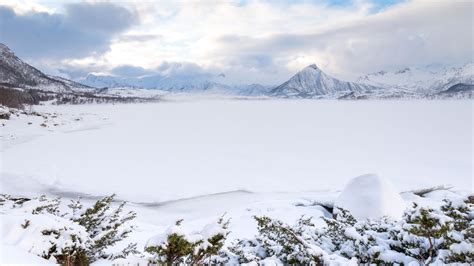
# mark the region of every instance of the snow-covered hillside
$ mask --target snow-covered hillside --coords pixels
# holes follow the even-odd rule
[[[369,74],[358,78],[357,82],[385,88],[398,88],[421,93],[438,93],[448,89],[453,86],[459,84],[474,84],[473,80],[474,74],[474,63],[470,62],[460,67],[450,67],[439,65],[434,65],[409,67],[394,71],[381,71]]]
[[[65,78],[47,75],[18,58],[6,45],[0,43],[0,105],[16,108],[20,108],[26,105],[33,105],[48,101],[58,104],[110,103],[113,102],[137,102],[154,101],[158,100],[160,93],[154,92],[145,92],[142,90],[135,90],[131,88],[113,91],[97,89]]]
[[[52,92],[71,92],[76,90],[91,90],[92,88],[66,79],[49,76],[28,64],[24,62],[19,58],[4,44],[0,43],[0,84],[6,86],[16,88],[26,88]]]

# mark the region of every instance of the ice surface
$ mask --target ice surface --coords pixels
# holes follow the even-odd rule
[[[60,113],[64,123],[57,126],[40,127],[38,118],[15,117],[2,123],[1,174],[1,192],[15,194],[42,192],[83,193],[91,195],[102,195],[117,193],[119,198],[137,202],[159,202],[215,193],[240,190],[260,192],[338,190],[351,178],[364,173],[375,172],[393,182],[398,191],[448,184],[467,190],[472,189],[472,101],[370,101],[358,102],[291,100],[244,101],[230,100],[199,100],[140,104],[63,106],[39,106],[35,110]],[[27,125],[28,119],[32,119],[33,124]]]

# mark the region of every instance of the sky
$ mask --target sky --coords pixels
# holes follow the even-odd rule
[[[58,75],[78,80],[90,73],[130,77],[147,75],[214,76],[225,77],[225,82],[235,84],[258,83],[272,85],[281,83],[306,66],[314,63],[327,73],[341,79],[354,80],[360,75],[381,70],[395,70],[406,66],[436,64],[460,65],[473,61],[473,26],[474,2],[457,0],[281,0],[239,0],[229,1],[207,0],[193,1],[64,1],[42,0],[0,0],[0,42],[6,44],[21,58],[49,74]]]

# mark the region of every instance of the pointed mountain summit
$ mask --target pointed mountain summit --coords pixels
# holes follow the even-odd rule
[[[364,85],[351,82],[341,81],[326,74],[315,64],[311,64],[300,71],[287,81],[271,91],[271,95],[282,97],[288,97],[309,98],[327,95],[335,95],[341,93],[370,91],[378,88],[368,85]]]

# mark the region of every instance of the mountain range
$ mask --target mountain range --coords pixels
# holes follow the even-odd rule
[[[86,77],[77,79],[76,81],[87,85],[93,87],[101,88],[105,87],[110,88],[123,87],[153,89],[157,89],[172,92],[203,92],[225,94],[231,94],[253,96],[264,95],[268,93],[272,86],[265,86],[260,84],[238,85],[229,85],[219,82],[219,76],[207,75],[170,75],[152,74],[135,77],[124,77],[108,75],[88,74]]]
[[[38,104],[42,101],[53,101],[58,104],[69,103],[75,104],[88,103],[117,102],[137,102],[155,100],[151,98],[146,99],[134,96],[126,97],[110,94],[102,94],[99,89],[88,86],[65,78],[52,76],[45,74],[39,70],[23,61],[19,58],[5,45],[0,43],[0,105],[16,108],[20,108],[27,104],[29,105]]]
[[[460,67],[437,65],[420,66],[403,68],[399,70],[391,71],[380,71],[362,76],[357,79],[357,83],[367,84],[383,88],[395,88],[407,90],[420,93],[435,93],[447,90],[451,87],[460,84],[473,84],[474,68],[474,64],[471,62]]]
[[[177,76],[149,75],[138,77],[123,77],[108,75],[100,75],[90,74],[77,81],[93,87],[124,87],[154,89],[158,89],[171,92],[205,92],[249,96],[262,96],[286,98],[330,98],[353,99],[380,98],[423,98],[458,97],[463,98],[471,96],[473,80],[474,64],[469,63],[461,67],[433,66],[414,67],[393,71],[381,71],[372,73],[359,77],[356,82],[343,81],[326,74],[315,64],[309,65],[298,72],[287,81],[277,86],[267,86],[259,84],[242,85],[238,86],[225,84],[218,81],[212,76]],[[463,83],[464,92],[448,90],[452,87]],[[444,91],[451,91],[451,93],[440,93]]]
[[[144,89],[157,89],[170,92],[200,93],[207,92],[218,94],[288,98],[305,98],[358,99],[381,98],[472,98],[474,63],[469,63],[461,67],[433,66],[404,68],[396,71],[379,71],[359,77],[356,82],[343,81],[325,74],[316,64],[309,65],[294,75],[287,81],[278,86],[268,86],[257,84],[241,85],[237,86],[220,83],[216,77],[203,75],[187,76],[179,76],[154,74],[137,77],[123,77],[119,76],[90,74],[74,81],[60,77],[47,75],[18,58],[6,45],[0,43],[0,87],[39,91],[51,93],[72,94],[84,97],[106,97],[110,96],[123,97],[119,95],[108,95],[113,91],[107,88],[118,88],[132,90],[139,88]]]

